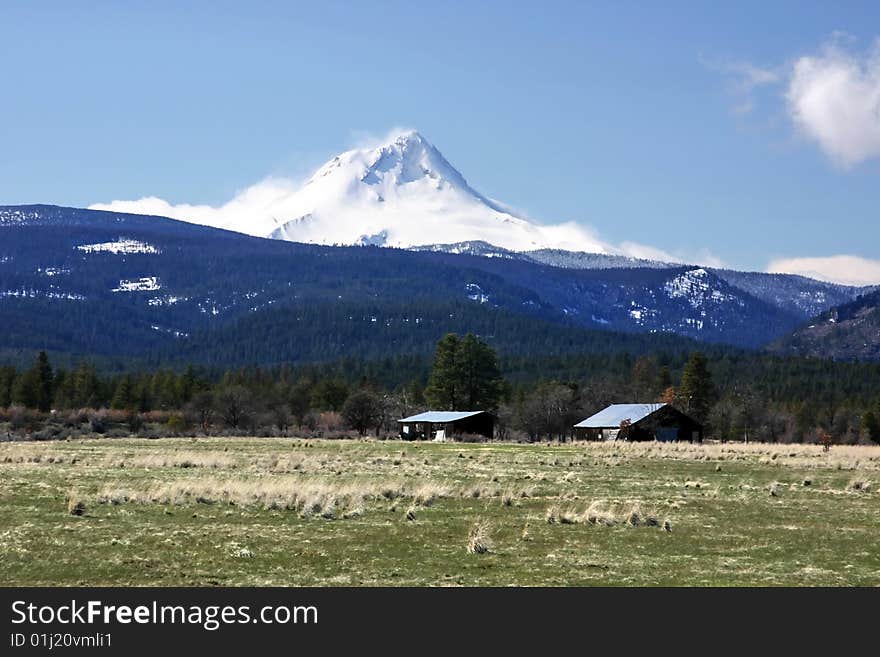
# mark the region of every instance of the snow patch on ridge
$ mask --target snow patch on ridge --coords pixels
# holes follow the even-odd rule
[[[116,241],[92,244],[80,245],[75,248],[78,250],[88,254],[98,253],[125,254],[158,254],[162,252],[156,247],[147,243],[125,238],[121,238]]]
[[[158,291],[161,287],[156,276],[148,276],[135,279],[121,279],[117,287],[111,290],[116,293],[125,292]]]

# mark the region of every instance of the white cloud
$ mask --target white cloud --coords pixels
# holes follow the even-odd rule
[[[795,274],[826,281],[843,284],[860,286],[880,284],[880,260],[874,260],[852,255],[837,255],[825,257],[805,257],[773,260],[767,267],[768,273],[786,273]]]
[[[631,257],[636,258],[666,262],[671,262],[678,263],[684,261],[680,258],[664,250],[651,246],[627,241],[620,244],[617,250],[624,255]]]
[[[740,118],[752,115],[758,107],[757,97],[761,89],[776,89],[782,97],[785,113],[796,129],[808,139],[816,143],[833,162],[843,168],[850,168],[870,159],[880,157],[880,37],[867,51],[857,52],[850,46],[855,40],[842,33],[834,33],[829,41],[814,53],[800,56],[779,67],[758,66],[749,62],[699,58],[707,69],[721,73],[728,79],[728,90],[733,98],[732,114]]]
[[[777,84],[783,76],[783,72],[779,70],[757,66],[748,62],[700,58],[700,62],[708,69],[720,73],[728,78],[728,90],[735,99],[735,104],[732,110],[735,115],[740,116],[751,114],[757,105],[755,97],[759,88]]]
[[[703,249],[698,254],[695,260],[696,263],[716,268],[729,268],[729,264],[721,258],[713,254],[707,249]]]
[[[236,193],[231,200],[219,206],[180,204],[173,204],[163,199],[153,196],[145,197],[135,200],[115,200],[108,203],[98,203],[90,205],[89,209],[126,213],[161,216],[196,224],[239,231],[254,236],[266,236],[274,230],[284,217],[275,217],[274,206],[278,201],[295,192],[301,186],[291,178],[269,177]]]
[[[739,79],[737,86],[742,92],[750,92],[759,87],[777,83],[780,79],[781,75],[778,71],[768,68],[759,67],[749,63],[743,63],[740,62],[731,64],[726,68]]]
[[[786,99],[792,120],[806,136],[815,141],[832,160],[844,167],[850,167],[880,155],[880,40],[876,41],[870,51],[861,56],[847,52],[842,46],[839,38],[825,46],[819,54],[801,57],[794,62],[788,84]]]

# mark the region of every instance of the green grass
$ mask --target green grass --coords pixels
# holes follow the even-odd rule
[[[413,585],[417,586],[596,585],[880,585],[880,495],[880,448],[834,447],[829,453],[807,446],[664,445],[654,444],[484,445],[282,439],[110,439],[0,444],[0,585]],[[478,519],[489,521],[489,553],[468,553],[468,537]],[[584,512],[594,501],[618,520],[612,527],[587,522]],[[631,526],[623,521],[634,506],[671,526]],[[84,516],[69,514],[69,496],[85,502]],[[867,492],[847,490],[853,480],[874,482]],[[550,507],[574,523],[546,522]],[[774,481],[778,495],[768,493]]]

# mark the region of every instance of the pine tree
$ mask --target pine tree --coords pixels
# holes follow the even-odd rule
[[[84,361],[74,370],[71,376],[72,396],[71,403],[76,408],[93,408],[98,406],[101,400],[100,390],[101,384],[94,367]]]
[[[668,366],[663,366],[658,373],[655,388],[659,395],[663,395],[673,384],[670,370]]]
[[[194,367],[191,363],[187,367],[183,375],[178,378],[176,393],[177,398],[182,405],[189,403],[197,389],[197,381]]]
[[[12,395],[13,389],[17,375],[15,368],[8,366],[0,367],[0,410],[10,406],[12,402]]]
[[[695,352],[690,357],[684,369],[677,396],[685,411],[700,423],[706,423],[716,394],[711,375],[709,371],[707,358],[700,352]]]
[[[348,397],[348,386],[345,381],[339,378],[328,378],[320,381],[312,390],[312,402],[314,406],[322,410],[339,411]]]
[[[447,334],[437,344],[433,366],[425,396],[431,407],[440,410],[470,410],[493,409],[497,407],[504,385],[495,351],[487,344],[469,333],[462,339],[455,334]]]
[[[307,415],[311,409],[312,387],[309,381],[301,380],[298,383],[291,387],[288,398],[288,403],[291,414],[298,427],[302,427]]]
[[[430,406],[437,410],[457,410],[461,395],[459,385],[459,371],[458,360],[460,340],[459,336],[453,333],[448,333],[437,344],[431,373],[425,393],[425,399]]]
[[[49,412],[53,399],[53,389],[54,379],[51,366],[46,353],[41,351],[32,367],[23,373],[18,379],[11,395],[14,401],[28,408],[38,409],[43,412]]]
[[[862,427],[863,435],[875,443],[880,443],[880,421],[873,411],[868,411],[863,415],[862,422]]]
[[[41,351],[38,356],[35,366],[36,371],[37,391],[37,408],[43,412],[47,412],[51,409],[54,390],[53,391],[54,378],[52,369],[47,355],[45,351]]]
[[[493,410],[497,408],[502,388],[503,381],[501,376],[496,353],[489,345],[469,333],[460,341],[458,363],[462,383],[461,396],[462,402],[468,410]]]
[[[658,388],[658,382],[659,378],[656,363],[653,357],[648,356],[644,356],[637,359],[632,368],[631,379],[634,395],[639,400],[652,401],[662,388]]]
[[[113,397],[111,401],[111,408],[118,410],[125,410],[134,408],[134,401],[132,380],[130,375],[125,375],[120,378],[116,386]]]

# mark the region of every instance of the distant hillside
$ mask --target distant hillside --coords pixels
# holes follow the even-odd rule
[[[406,250],[368,246],[331,247],[264,239],[165,218],[50,206],[0,206],[0,314],[4,318],[0,354],[47,348],[55,353],[166,362],[187,359],[220,366],[320,361],[354,356],[375,358],[398,354],[426,353],[445,331],[473,331],[487,338],[504,354],[533,356],[596,351],[677,351],[693,349],[692,340],[757,349],[795,329],[807,316],[782,293],[753,295],[711,270],[695,266],[589,268],[554,266],[501,253],[488,257],[473,245],[462,253]],[[823,285],[805,278],[791,293],[797,296]]]
[[[830,358],[838,360],[880,360],[880,290],[862,296],[851,302],[837,306],[823,313],[791,334],[773,343],[770,348],[777,353]]]
[[[312,362],[353,356],[374,358],[403,353],[429,353],[437,339],[448,331],[475,331],[509,355],[540,355],[601,350],[641,353],[656,349],[674,351],[694,349],[694,342],[674,335],[639,335],[638,325],[623,333],[606,330],[605,325],[567,314],[556,299],[558,282],[545,283],[547,267],[523,262],[524,271],[500,260],[367,247],[328,247],[262,239],[163,218],[48,206],[0,207],[0,312],[4,320],[0,352],[14,358],[32,349],[48,349],[54,353],[155,362],[193,361],[220,367],[287,362]],[[607,285],[600,280],[576,289]],[[568,286],[577,286],[578,271]]]

